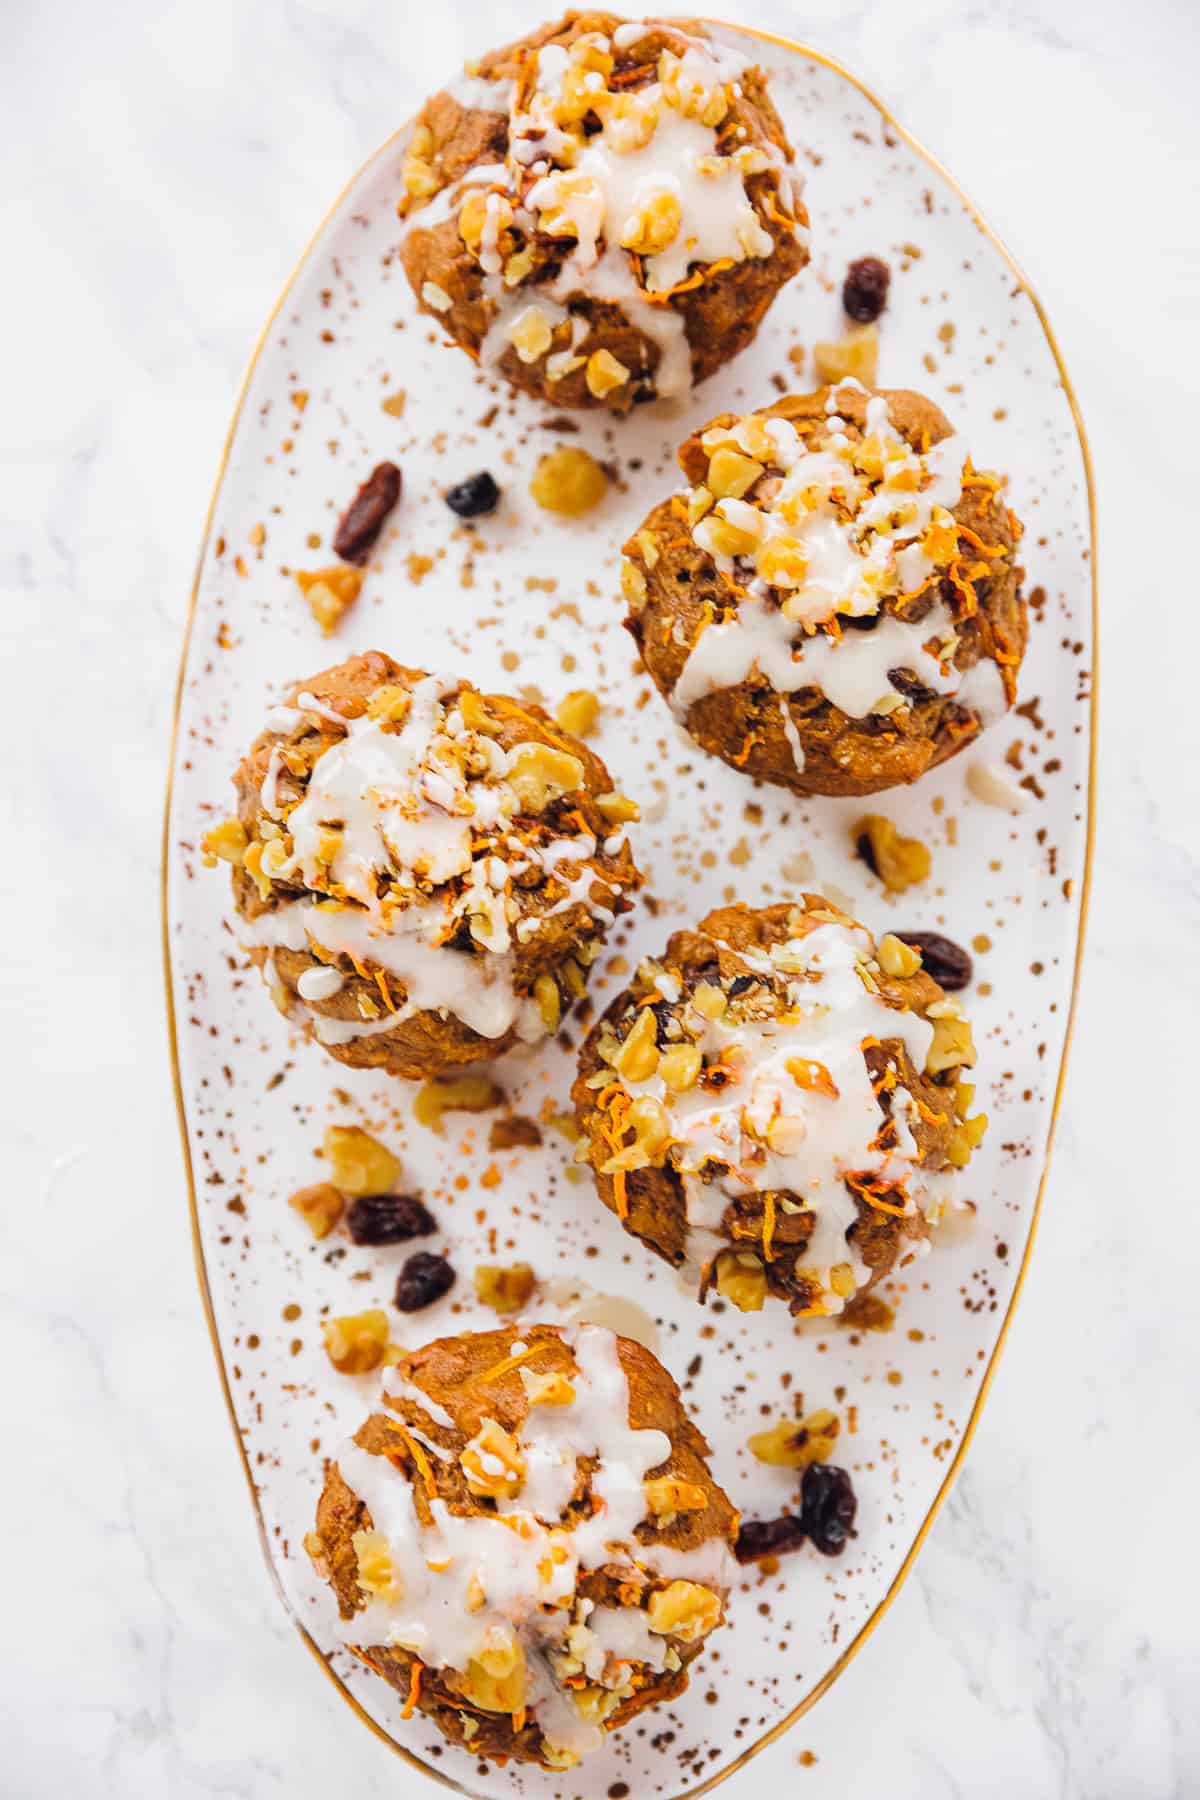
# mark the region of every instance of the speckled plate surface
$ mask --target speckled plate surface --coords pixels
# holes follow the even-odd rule
[[[837,67],[740,32],[728,34],[773,69],[775,98],[806,174],[815,261],[782,293],[754,347],[684,404],[646,408],[619,425],[588,415],[570,428],[484,379],[417,314],[395,256],[401,136],[357,176],[311,245],[262,340],[233,431],[203,550],[182,683],[167,839],[167,923],[179,1083],[201,1267],[222,1366],[268,1553],[288,1608],[366,1719],[433,1775],[473,1794],[680,1795],[714,1784],[813,1699],[846,1662],[908,1565],[965,1443],[1018,1286],[1042,1182],[1072,1000],[1088,838],[1092,579],[1086,457],[1051,339],[1019,274],[949,181]],[[200,869],[198,839],[231,805],[230,773],[285,681],[372,647],[550,701],[582,685],[604,700],[598,750],[644,811],[633,841],[652,897],[618,927],[593,987],[604,1004],[640,955],[720,901],[770,902],[801,886],[831,889],[875,929],[933,927],[977,948],[968,1004],[979,1048],[978,1087],[993,1127],[961,1186],[978,1211],[884,1291],[896,1311],[893,1329],[867,1332],[699,1307],[600,1206],[553,1127],[542,1150],[488,1151],[488,1118],[450,1115],[440,1136],[415,1123],[405,1085],[335,1065],[278,1017],[230,929],[226,875]],[[750,1459],[746,1435],[802,1402],[837,1409],[860,1504],[857,1537],[840,1561],[800,1552],[767,1577],[748,1569],[685,1697],[641,1718],[568,1776],[478,1766],[417,1717],[402,1723],[399,1697],[333,1645],[331,1603],[304,1556],[324,1458],[366,1416],[375,1380],[335,1375],[321,1348],[320,1318],[389,1303],[403,1249],[361,1250],[339,1236],[315,1244],[286,1197],[320,1176],[319,1137],[327,1122],[362,1122],[402,1155],[405,1189],[424,1192],[460,1278],[446,1300],[395,1325],[404,1344],[496,1322],[473,1299],[474,1263],[528,1259],[544,1284],[531,1316],[561,1321],[584,1299],[615,1296],[641,1309],[713,1448],[715,1472],[748,1516],[771,1516],[793,1499],[793,1478]],[[883,254],[895,273],[882,329],[881,385],[918,386],[947,410],[980,465],[1010,471],[1034,611],[1019,712],[918,787],[870,803],[933,848],[932,879],[898,900],[851,856],[858,802],[798,801],[753,785],[691,748],[642,674],[619,622],[618,547],[657,494],[675,484],[674,445],[711,414],[807,386],[788,354],[841,331],[838,285],[850,257]],[[336,515],[372,466],[386,456],[403,465],[405,496],[372,562],[361,599],[332,642],[322,639],[288,572],[326,563]],[[614,473],[608,500],[583,522],[559,522],[535,509],[526,488],[537,457],[558,440],[587,445]],[[544,1118],[565,1107],[573,1060],[566,1040],[502,1067],[512,1111]],[[440,498],[451,481],[488,466],[506,490],[501,510],[474,532],[459,526]],[[1018,809],[983,802],[999,769]]]

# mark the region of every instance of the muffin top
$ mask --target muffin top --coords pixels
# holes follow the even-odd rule
[[[995,575],[1010,559],[1015,523],[1008,514],[1002,541],[989,542],[959,516],[973,489],[991,497],[1004,486],[999,477],[974,470],[965,446],[936,407],[915,394],[866,391],[850,381],[749,415],[719,417],[682,447],[679,458],[690,485],[679,503],[686,530],[722,575],[722,604],[695,637],[672,690],[672,706],[682,718],[703,695],[744,682],[755,669],[781,694],[813,688],[850,718],[886,715],[917,699],[950,698],[988,723],[1012,703],[1019,646],[959,665],[960,627],[978,611],[975,581]]]
[[[706,1471],[703,1441],[682,1412],[674,1383],[648,1351],[598,1326],[567,1331],[535,1326],[441,1340],[407,1357],[388,1375],[384,1398],[393,1416],[376,1415],[336,1456],[338,1477],[371,1518],[352,1536],[355,1582],[337,1581],[343,1640],[356,1646],[399,1647],[450,1679],[467,1703],[536,1723],[549,1759],[564,1767],[600,1742],[602,1724],[641,1689],[676,1672],[719,1620],[734,1568],[730,1548],[737,1517]],[[331,1561],[331,1534],[319,1513],[320,1559]]]
[[[291,689],[237,773],[243,835],[235,879],[243,936],[254,945],[309,951],[323,964],[299,977],[300,998],[319,1002],[337,990],[337,958],[376,968],[384,1026],[421,1009],[443,1009],[491,1040],[513,1027],[532,1040],[546,1030],[533,995],[516,993],[518,967],[536,963],[537,938],[551,925],[557,943],[566,917],[582,937],[609,925],[637,878],[619,822],[637,812],[612,786],[603,763],[534,708],[503,696],[485,696],[455,677],[404,668],[379,653],[367,653]],[[317,1035],[362,1029],[317,1015]],[[390,975],[404,986],[403,1006],[386,986]]]
[[[514,347],[523,361],[534,362],[547,352],[552,331],[569,318],[564,303],[578,291],[625,309],[661,352],[654,385],[660,395],[682,394],[691,384],[691,356],[682,321],[667,305],[672,296],[700,287],[710,274],[774,254],[773,229],[803,242],[805,216],[773,111],[767,121],[757,102],[762,80],[740,81],[752,67],[740,53],[695,32],[655,21],[628,23],[606,13],[573,15],[522,44],[484,59],[472,77],[449,92],[461,104],[508,116],[502,146],[493,135],[479,141],[479,160],[425,204],[438,179],[420,157],[421,133],[406,165],[407,209],[422,230],[456,216],[460,236],[482,270],[484,296],[494,311],[479,354],[486,365]],[[588,389],[597,398],[625,384],[630,375],[603,351],[588,369]],[[558,380],[584,361],[575,352],[589,328],[580,317],[567,344],[553,350],[546,375]],[[426,281],[421,297],[434,311],[449,312],[453,299]]]
[[[767,1290],[789,1297],[794,1310],[833,1314],[872,1279],[876,1248],[863,1241],[873,1223],[910,1222],[920,1237],[948,1203],[953,1163],[965,1161],[986,1120],[964,1124],[959,1115],[971,1095],[958,1082],[976,1055],[962,1007],[921,970],[919,955],[893,936],[881,940],[818,895],[807,895],[802,905],[719,909],[694,932],[676,933],[663,958],[643,961],[633,985],[591,1035],[581,1063],[583,1111],[598,1175],[613,1182],[615,1209],[626,1217],[640,1170],[668,1170],[672,1179],[659,1201],[682,1194],[680,1260],[705,1289],[710,1281],[743,1310],[760,1307]]]

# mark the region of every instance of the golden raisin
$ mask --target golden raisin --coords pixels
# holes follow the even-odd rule
[[[541,457],[530,485],[530,493],[540,507],[562,516],[577,517],[591,510],[604,498],[608,479],[603,469],[587,451],[574,446],[561,446]]]

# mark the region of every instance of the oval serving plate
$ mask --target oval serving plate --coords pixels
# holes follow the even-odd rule
[[[775,99],[806,175],[815,261],[779,297],[753,347],[683,404],[645,408],[619,424],[580,414],[569,427],[484,378],[417,313],[395,255],[402,132],[356,176],[311,244],[259,343],[234,420],[200,561],[181,676],[165,847],[165,914],[175,1070],[201,1283],[265,1548],[285,1605],[342,1692],[381,1736],[435,1778],[472,1795],[604,1795],[620,1780],[639,1796],[697,1794],[723,1779],[808,1707],[846,1664],[904,1577],[966,1447],[1020,1286],[1043,1183],[1072,1009],[1088,864],[1094,595],[1089,473],[1079,420],[1048,328],[1017,268],[946,175],[842,68],[801,47],[716,27],[773,71]],[[966,996],[979,1048],[978,1087],[993,1126],[959,1188],[975,1207],[883,1291],[897,1315],[890,1331],[701,1308],[602,1208],[551,1122],[542,1148],[490,1152],[487,1116],[448,1114],[439,1134],[415,1122],[406,1085],[334,1064],[277,1016],[230,928],[227,877],[200,869],[198,839],[230,807],[230,774],[283,682],[367,648],[555,702],[570,687],[592,687],[604,701],[596,747],[644,813],[633,839],[650,895],[613,934],[592,986],[602,1006],[640,957],[714,904],[826,887],[874,928],[936,928],[975,948],[976,980]],[[634,1300],[714,1450],[714,1470],[747,1516],[772,1516],[794,1500],[794,1478],[753,1462],[745,1438],[794,1404],[835,1407],[859,1498],[858,1534],[840,1561],[801,1551],[768,1575],[747,1569],[684,1697],[639,1719],[568,1776],[475,1765],[334,1644],[331,1602],[301,1548],[313,1517],[322,1461],[369,1411],[375,1377],[338,1377],[322,1352],[320,1318],[389,1303],[402,1248],[367,1251],[336,1236],[317,1244],[285,1200],[321,1174],[316,1152],[327,1122],[362,1122],[401,1154],[405,1188],[430,1200],[460,1279],[447,1299],[394,1325],[405,1345],[496,1322],[473,1298],[472,1266],[519,1257],[534,1264],[543,1294],[526,1316],[556,1320]],[[704,758],[675,728],[619,628],[618,547],[657,495],[676,484],[673,448],[696,423],[806,387],[812,342],[841,332],[838,287],[849,258],[885,255],[895,275],[881,330],[880,384],[918,387],[945,408],[981,465],[1009,471],[1034,613],[1018,712],[918,786],[869,802],[933,848],[933,875],[921,889],[890,898],[851,852],[860,801],[797,801]],[[287,571],[326,563],[337,511],[384,456],[402,464],[405,497],[373,559],[361,598],[332,642],[322,638]],[[584,521],[556,522],[526,492],[536,458],[559,439],[589,447],[616,475],[605,503]],[[565,1107],[573,1056],[564,1042],[499,1070],[512,1111],[548,1121]],[[459,526],[440,498],[449,484],[487,466],[506,490],[502,508],[475,532]]]

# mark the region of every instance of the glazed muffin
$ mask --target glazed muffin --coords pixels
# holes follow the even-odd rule
[[[453,1741],[482,1756],[567,1768],[640,1711],[680,1692],[706,1637],[720,1623],[733,1574],[737,1514],[708,1472],[706,1442],[684,1413],[675,1382],[647,1349],[596,1325],[566,1331],[541,1326],[443,1338],[404,1358],[387,1376],[382,1404],[329,1466],[308,1551],[338,1600],[341,1639]]]
[[[621,413],[637,402],[681,394],[747,346],[779,288],[807,261],[807,222],[787,140],[766,90],[764,72],[693,24],[627,23],[606,12],[577,13],[477,62],[467,77],[430,99],[415,122],[403,167],[404,265],[419,305],[482,365],[557,407],[602,406]]]
[[[656,506],[626,546],[621,582],[630,612],[626,621],[652,677],[679,721],[703,749],[747,773],[801,794],[864,795],[914,780],[970,743],[1013,703],[1028,620],[1015,553],[1022,529],[1004,501],[1004,478],[977,471],[941,411],[909,391],[868,392],[852,381],[777,403],[745,417],[724,414],[686,441],[678,454],[688,488]]]
[[[662,957],[643,961],[631,986],[616,998],[583,1044],[573,1095],[582,1140],[577,1155],[591,1164],[600,1196],[626,1227],[695,1283],[701,1301],[712,1288],[741,1310],[759,1310],[771,1294],[797,1314],[835,1314],[914,1251],[921,1251],[950,1200],[955,1169],[965,1165],[987,1126],[984,1115],[968,1116],[974,1090],[963,1078],[975,1059],[970,1027],[958,1003],[922,970],[919,952],[889,934],[876,945],[870,932],[817,894],[757,911],[740,905],[714,910],[693,930],[673,934]]]
[[[414,1079],[437,1073],[551,1034],[584,986],[607,929],[640,881],[623,828],[638,809],[614,788],[602,761],[552,722],[542,709],[502,695],[484,695],[459,678],[424,674],[371,651],[293,686],[237,770],[238,816],[207,834],[205,851],[232,862],[238,938],[249,947],[281,1012],[304,1023],[335,1059]]]

